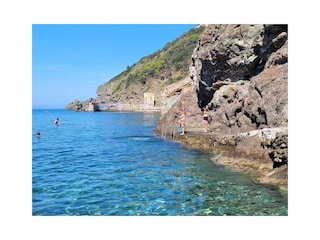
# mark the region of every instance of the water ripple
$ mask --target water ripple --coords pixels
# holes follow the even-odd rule
[[[41,128],[42,139],[33,139],[32,163],[32,209],[33,215],[62,216],[66,215],[75,216],[82,215],[139,216],[218,215],[249,216],[260,215],[287,215],[287,198],[275,189],[268,186],[255,184],[250,178],[238,173],[232,172],[212,163],[210,155],[184,149],[177,144],[159,139],[153,132],[153,128],[158,118],[151,114],[145,115],[141,113],[134,114],[100,113],[77,113],[65,111],[60,111],[54,113],[67,123],[55,128],[42,112],[34,112],[33,117],[33,130]],[[52,120],[57,117],[52,115]]]

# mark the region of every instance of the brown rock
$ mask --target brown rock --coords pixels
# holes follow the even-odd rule
[[[262,181],[268,181],[277,184],[285,183],[284,179],[277,183],[276,178],[281,175],[282,177],[286,176],[283,169],[280,175],[275,173],[266,178],[266,174],[288,163],[287,154],[287,132],[276,135],[275,129],[288,126],[288,65],[287,60],[288,56],[287,25],[208,25],[200,39],[197,47],[193,53],[190,68],[190,75],[194,87],[181,91],[180,96],[176,97],[171,109],[167,109],[160,119],[157,129],[161,130],[161,126],[170,125],[176,110],[180,107],[184,106],[187,112],[187,135],[191,134],[193,137],[179,136],[175,139],[186,144],[192,142],[189,147],[221,153],[220,163],[229,165],[260,176]],[[202,134],[203,125],[201,108],[209,104],[211,120],[210,125],[211,133],[206,135]],[[263,129],[270,129],[264,136]],[[177,125],[171,131],[176,132]],[[253,131],[262,131],[260,135]]]

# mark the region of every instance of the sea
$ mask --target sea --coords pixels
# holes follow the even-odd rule
[[[32,109],[32,216],[39,216],[288,216],[288,195],[275,187],[256,183],[251,177],[240,172],[236,172],[216,164],[212,160],[216,153],[205,153],[185,148],[179,144],[168,139],[164,139],[154,131],[160,116],[160,112],[78,112],[61,109]],[[56,117],[60,122],[59,126],[54,124]],[[41,137],[37,138],[37,132],[41,132]]]

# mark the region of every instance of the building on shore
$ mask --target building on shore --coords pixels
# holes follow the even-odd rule
[[[154,109],[155,107],[155,100],[154,93],[144,93],[144,103],[143,107],[145,110]]]
[[[88,105],[87,111],[92,112],[99,110],[96,108],[98,107],[96,103],[92,102],[89,102],[89,107]]]

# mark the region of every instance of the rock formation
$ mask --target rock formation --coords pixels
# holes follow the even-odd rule
[[[143,93],[154,93],[157,108],[161,108],[161,115],[156,130],[162,137],[176,140],[188,147],[223,154],[213,161],[246,170],[250,169],[251,173],[260,173],[259,180],[263,182],[281,185],[287,185],[288,148],[288,34],[287,25],[248,25],[244,24],[232,25],[223,25],[203,25],[185,34],[180,38],[167,45],[161,50],[144,58],[108,82],[98,87],[96,98],[81,102],[76,100],[68,105],[67,109],[81,111],[103,106],[105,110],[129,110],[140,109],[139,105],[143,104]],[[181,108],[185,110],[187,116],[186,125],[186,135],[182,136],[178,135],[178,113]],[[203,123],[202,110],[207,104],[210,110],[210,133],[203,133]]]
[[[91,98],[85,101],[81,101],[77,99],[68,104],[66,107],[67,110],[82,111],[86,110],[88,109],[90,104],[93,100],[93,98]]]
[[[169,85],[180,81],[189,75],[189,66],[191,59],[191,55],[204,28],[203,26],[199,26],[185,33],[175,40],[167,44],[160,50],[140,59],[138,63],[128,66],[126,70],[111,79],[97,88],[97,97],[90,101],[99,111],[129,111],[144,110],[144,93],[153,93],[155,98],[154,106],[154,110],[160,110],[164,103],[163,94],[165,88]],[[67,105],[67,109],[78,111],[87,111],[89,106],[88,102],[84,103],[75,101]]]
[[[288,164],[287,154],[288,142],[287,130],[288,122],[288,40],[287,25],[207,25],[198,42],[197,46],[192,55],[192,62],[190,66],[190,84],[185,88],[178,91],[174,91],[167,95],[167,101],[156,129],[163,136],[175,136],[177,132],[175,117],[179,108],[185,108],[187,115],[186,132],[198,132],[203,130],[202,114],[201,109],[207,105],[209,106],[211,119],[210,126],[212,133],[209,133],[211,150],[220,151],[226,147],[233,146],[233,150],[223,151],[225,156],[229,156],[232,151],[232,158],[242,155],[248,160],[259,161],[255,158],[258,154],[261,162],[270,161],[272,169]],[[190,136],[177,137],[181,142],[190,143]],[[249,151],[254,150],[255,154],[241,154]],[[207,145],[208,135],[201,144]],[[257,141],[251,140],[254,135]],[[268,175],[272,175],[269,171]]]

